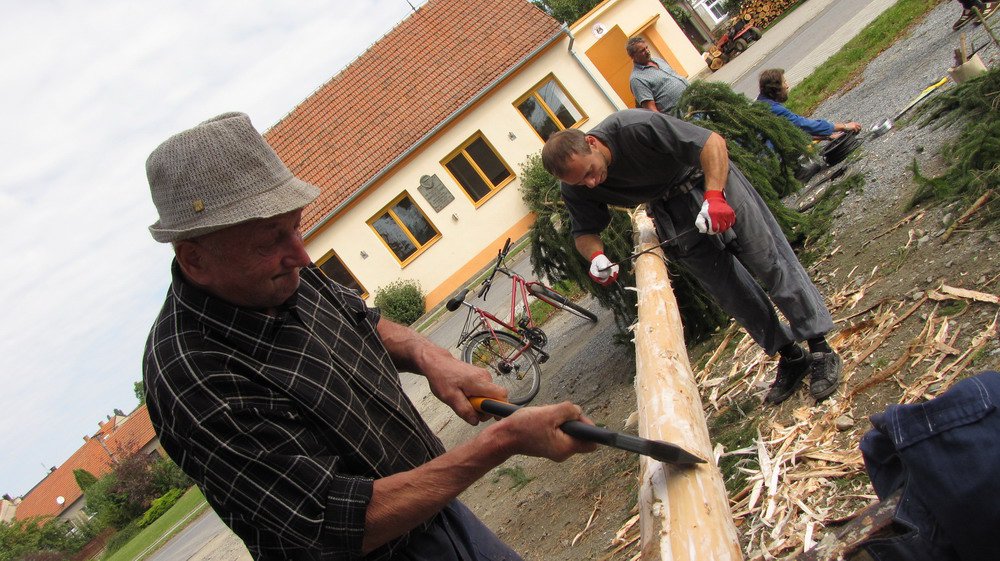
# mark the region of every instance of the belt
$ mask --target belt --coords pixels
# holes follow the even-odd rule
[[[704,181],[704,175],[703,170],[697,168],[682,180],[671,187],[663,198],[668,199],[688,193],[697,187],[702,186]]]

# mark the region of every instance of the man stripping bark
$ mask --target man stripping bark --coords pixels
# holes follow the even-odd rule
[[[736,319],[769,355],[780,355],[774,382],[764,400],[777,405],[792,395],[808,374],[810,394],[818,401],[833,394],[840,380],[841,359],[826,341],[826,334],[835,326],[822,298],[798,260],[769,209],[737,167],[729,159],[725,140],[718,134],[664,114],[642,110],[626,110],[613,114],[585,134],[572,128],[552,135],[543,147],[542,160],[546,169],[562,181],[561,192],[572,221],[572,232],[578,252],[590,261],[590,276],[601,285],[609,285],[617,279],[618,267],[605,255],[600,233],[611,221],[609,205],[628,206],[648,204],[669,258],[688,268],[727,313]],[[781,310],[788,323],[781,322],[774,306]],[[801,340],[808,343],[808,352],[800,346]]]

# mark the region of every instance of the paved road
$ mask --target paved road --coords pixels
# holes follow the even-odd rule
[[[147,559],[149,561],[169,561],[188,560],[197,556],[200,550],[208,544],[217,535],[229,532],[229,530],[213,510],[209,509],[170,540],[166,544]]]
[[[746,51],[714,73],[705,77],[710,81],[721,81],[729,84],[736,91],[755,99],[758,93],[757,77],[760,71],[767,68],[784,68],[790,85],[794,86],[808,76],[831,56],[837,52],[864,27],[897,1],[894,0],[810,0],[766,32],[763,37]]]

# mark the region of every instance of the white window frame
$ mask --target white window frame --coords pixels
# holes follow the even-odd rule
[[[728,17],[728,13],[725,13],[718,17],[713,9],[717,5],[721,4],[724,0],[701,0],[700,4],[714,21],[714,25],[724,21]]]

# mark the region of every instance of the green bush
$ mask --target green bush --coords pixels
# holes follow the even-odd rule
[[[375,306],[379,308],[383,316],[403,325],[411,325],[422,316],[425,310],[425,298],[418,281],[400,279],[392,282],[385,286],[377,288],[374,302]]]
[[[158,494],[162,495],[173,489],[181,489],[185,490],[191,487],[194,483],[192,479],[183,472],[179,466],[168,457],[163,457],[153,463],[151,467],[153,484],[155,489]]]
[[[72,524],[57,518],[48,518],[35,517],[26,519],[0,523],[0,561],[10,561],[24,559],[35,559],[64,558],[82,548],[90,538],[86,535],[72,531]]]
[[[115,535],[110,538],[106,544],[102,559],[107,559],[109,558],[141,532],[142,528],[134,521],[119,530]]]
[[[169,491],[157,499],[153,500],[152,504],[138,521],[137,523],[140,528],[145,528],[169,510],[180,498],[184,494],[185,490],[176,488]]]

